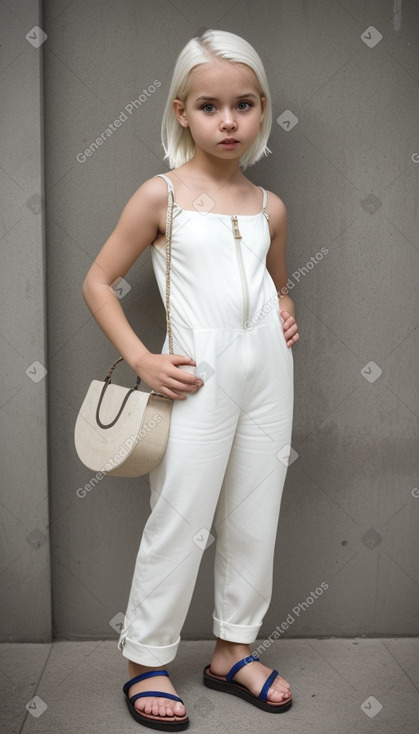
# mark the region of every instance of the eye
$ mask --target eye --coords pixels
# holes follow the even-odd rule
[[[200,109],[206,112],[212,112],[214,108],[214,105],[211,103],[207,103],[202,106],[201,107]]]
[[[238,108],[242,110],[248,109],[249,108],[253,106],[252,103],[249,102],[245,100],[242,100],[238,102]]]

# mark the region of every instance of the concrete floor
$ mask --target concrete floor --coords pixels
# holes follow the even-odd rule
[[[419,734],[419,638],[375,639],[351,639],[287,639],[274,642],[262,657],[264,663],[277,669],[292,685],[294,700],[292,708],[279,716],[265,713],[232,696],[207,689],[201,683],[202,670],[209,660],[213,646],[211,641],[183,641],[176,659],[168,668],[179,694],[185,700],[190,721],[189,731],[204,734],[217,732],[240,733],[325,734]],[[0,648],[0,684],[1,702],[0,729],[3,734],[97,734],[136,733],[148,731],[134,722],[128,713],[121,688],[127,678],[126,663],[112,641],[69,642],[58,641],[50,644],[2,644]]]

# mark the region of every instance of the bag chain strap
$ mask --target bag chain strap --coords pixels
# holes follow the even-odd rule
[[[173,220],[173,208],[174,202],[173,191],[169,187],[168,195],[168,199],[166,223],[166,319],[169,349],[170,354],[174,354],[173,345],[173,335],[171,325],[170,300],[170,281],[171,259],[172,224]]]

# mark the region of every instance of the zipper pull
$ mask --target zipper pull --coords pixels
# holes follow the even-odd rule
[[[231,217],[232,221],[234,238],[237,239],[242,239],[239,228],[237,216],[233,216]]]

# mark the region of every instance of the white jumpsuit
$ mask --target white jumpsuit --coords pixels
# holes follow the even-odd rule
[[[155,667],[169,663],[176,656],[181,630],[189,607],[202,555],[215,536],[215,587],[213,633],[224,640],[250,644],[255,641],[271,598],[274,548],[291,435],[293,407],[293,355],[285,340],[274,282],[265,266],[270,240],[265,190],[260,187],[263,194],[262,210],[256,215],[230,215],[184,210],[174,203],[171,274],[171,315],[175,354],[190,356],[197,362],[194,370],[206,384],[182,401],[174,401],[168,446],[162,461],[150,474],[152,512],[146,524],[137,558],[125,620],[118,644],[125,657],[140,664]],[[165,302],[165,244],[151,247],[152,261],[160,292]],[[167,336],[161,353],[168,353]],[[173,185],[168,177],[163,177],[173,192]]]

